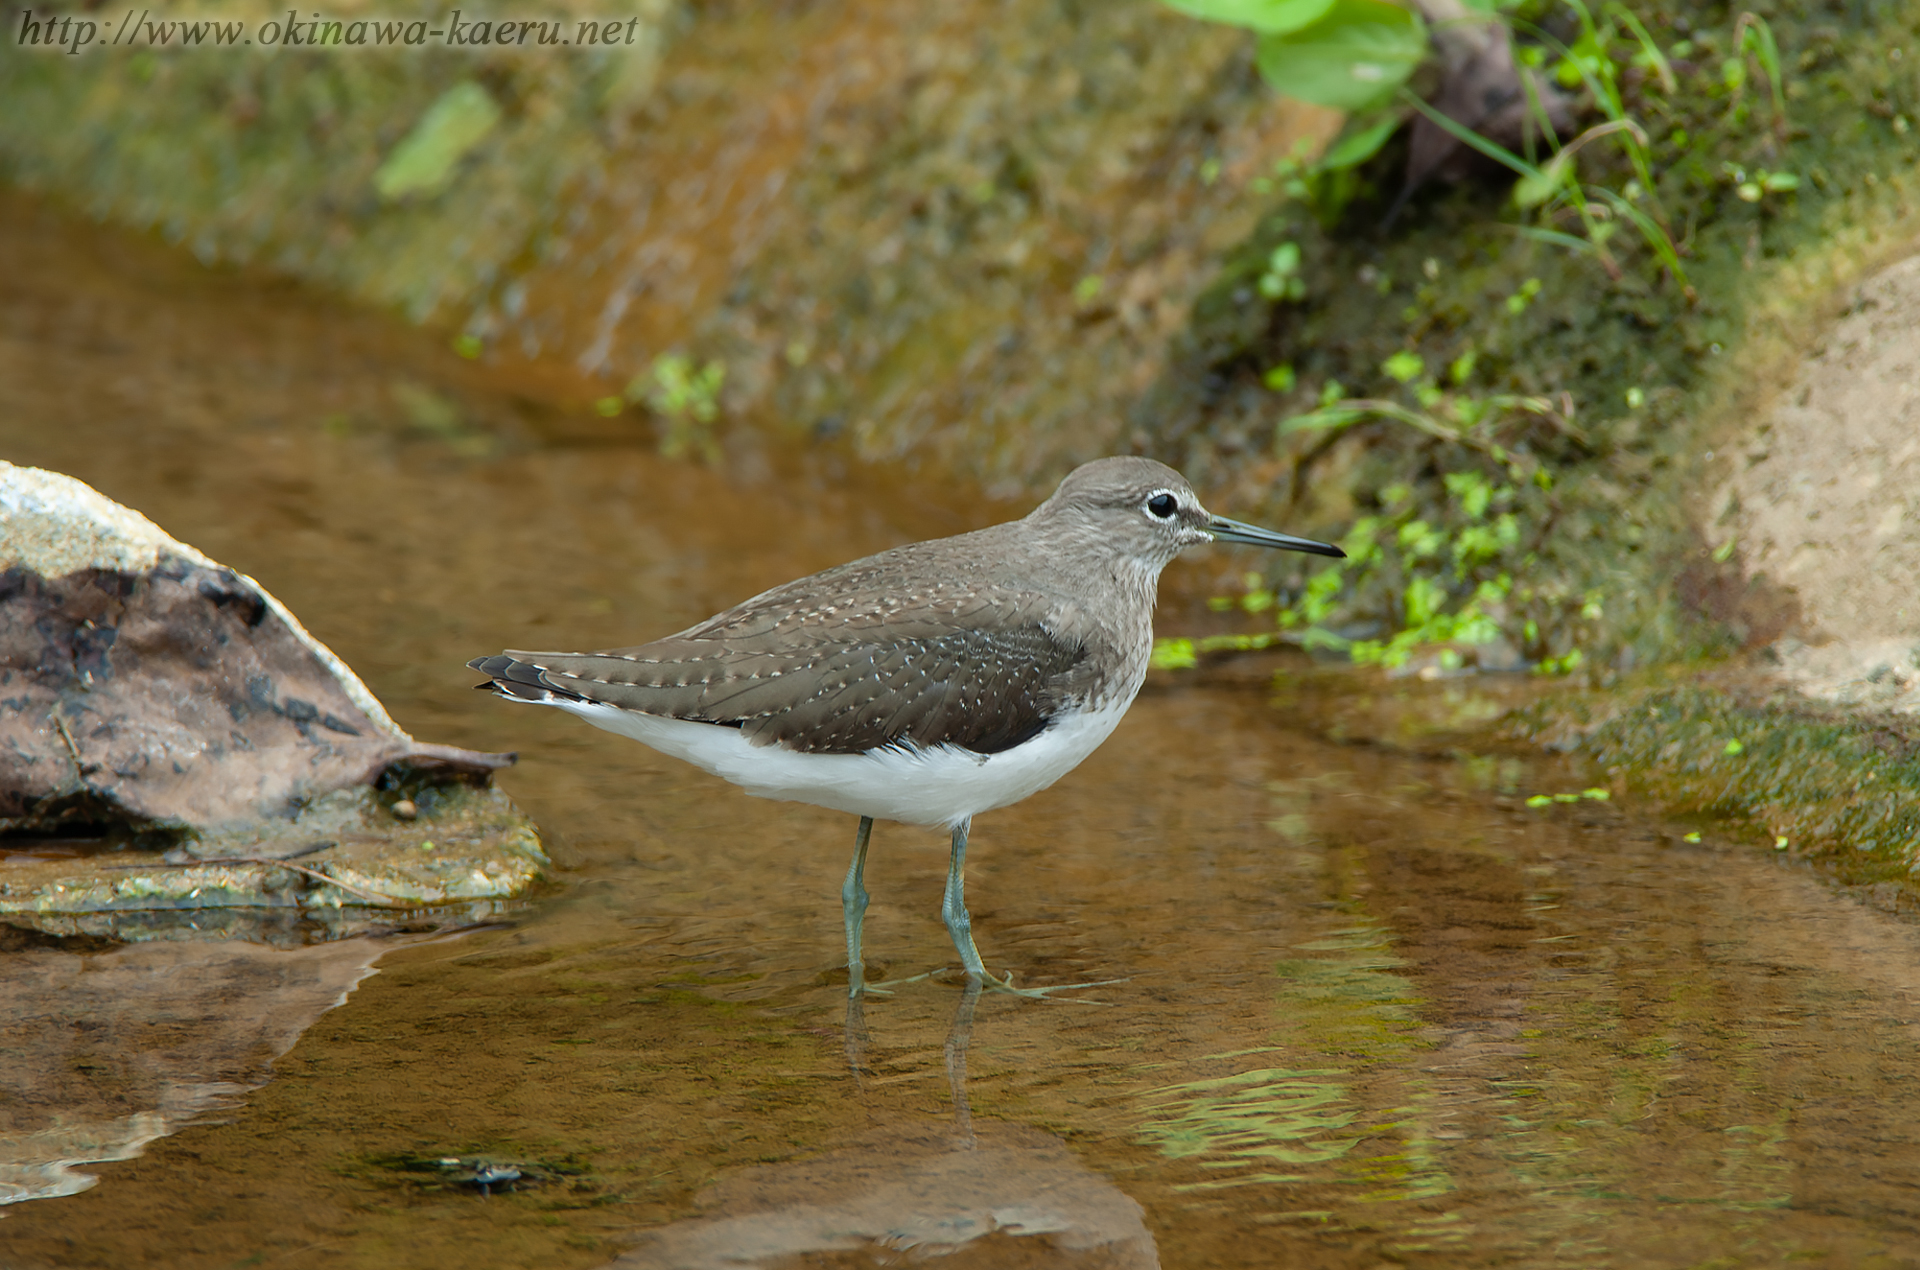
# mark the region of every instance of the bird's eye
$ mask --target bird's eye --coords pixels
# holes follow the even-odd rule
[[[1166,493],[1159,493],[1148,500],[1146,507],[1150,514],[1155,517],[1163,520],[1171,518],[1177,509],[1177,500],[1173,495]]]

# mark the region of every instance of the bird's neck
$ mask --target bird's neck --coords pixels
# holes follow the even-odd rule
[[[1084,685],[1087,704],[1095,708],[1130,702],[1144,682],[1152,647],[1152,611],[1156,602],[1159,568],[1129,558],[1109,556],[1060,560],[1057,565],[1072,614],[1070,622],[1101,668],[1099,676]]]

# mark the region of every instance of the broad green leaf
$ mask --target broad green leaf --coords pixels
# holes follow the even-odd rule
[[[1238,26],[1264,33],[1282,33],[1301,29],[1321,19],[1334,4],[1336,0],[1164,0],[1167,6],[1191,17]]]
[[[459,161],[491,133],[501,120],[501,109],[480,85],[470,80],[461,82],[446,91],[388,156],[374,175],[375,188],[383,200],[390,202],[412,195],[433,195],[452,183]]]
[[[1380,149],[1402,122],[1397,114],[1392,114],[1343,138],[1330,147],[1315,166],[1320,171],[1330,171],[1354,167],[1372,157]]]
[[[1426,32],[1416,14],[1380,0],[1335,0],[1327,15],[1313,25],[1291,33],[1262,35],[1256,57],[1261,75],[1281,93],[1310,103],[1352,111],[1380,106],[1400,88],[1426,53]]]

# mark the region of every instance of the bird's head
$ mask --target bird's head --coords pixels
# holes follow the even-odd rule
[[[1217,516],[1206,510],[1185,478],[1172,468],[1153,460],[1136,457],[1114,457],[1086,463],[1068,475],[1050,498],[1032,513],[1030,519],[1052,521],[1067,529],[1074,540],[1135,561],[1156,573],[1185,548],[1214,541],[1246,544],[1340,558],[1346,554],[1335,545],[1300,538]]]

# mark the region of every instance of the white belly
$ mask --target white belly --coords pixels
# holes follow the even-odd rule
[[[1023,744],[1001,753],[983,755],[945,744],[927,749],[889,748],[861,754],[804,754],[777,744],[754,746],[736,728],[647,715],[574,699],[543,702],[576,714],[603,729],[637,740],[731,782],[756,796],[803,802],[858,815],[922,825],[953,825],[977,814],[1017,802],[1045,788],[1078,765],[1110,735],[1131,702],[1130,694],[1096,710],[1072,714]]]

